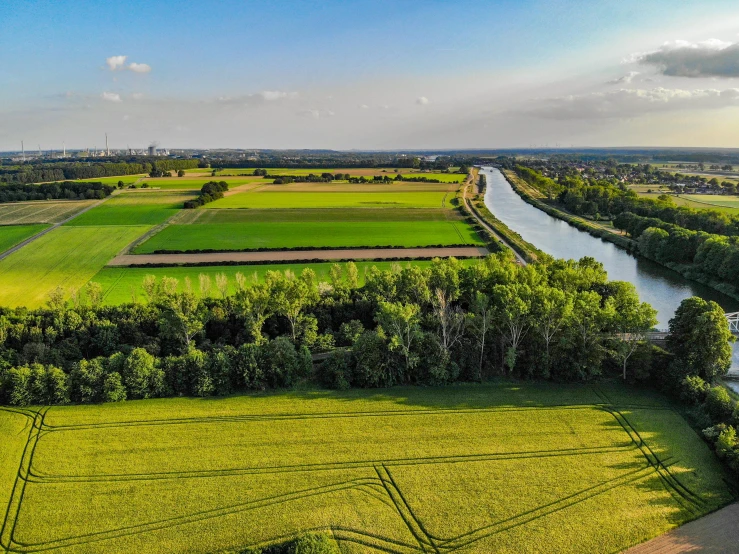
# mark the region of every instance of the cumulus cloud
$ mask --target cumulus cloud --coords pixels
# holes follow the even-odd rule
[[[109,69],[112,71],[123,69],[127,56],[123,55],[119,55],[117,56],[113,56],[106,58],[106,63]]]
[[[529,115],[550,119],[588,119],[631,118],[650,113],[677,110],[700,109],[715,109],[734,106],[739,106],[739,89],[734,88],[724,90],[706,89],[690,90],[655,88],[650,90],[640,89],[621,89],[614,91],[560,97],[543,100],[540,105],[524,112]]]
[[[677,41],[666,43],[656,51],[645,53],[635,54],[628,61],[634,61],[644,65],[650,65],[656,67],[660,73],[668,76],[691,77],[721,77],[726,78],[739,77],[739,43],[726,42],[716,39],[711,39],[706,41],[695,43],[684,41]]]
[[[640,74],[640,72],[634,71],[630,71],[629,73],[613,80],[607,82],[607,84],[626,84],[631,83],[636,76]]]
[[[121,102],[122,100],[120,94],[106,91],[107,92],[103,92],[101,96],[103,100],[109,101],[112,102]]]
[[[415,102],[419,105],[426,105],[430,102],[428,98],[424,96],[420,96],[422,97],[418,97]]]
[[[151,70],[151,66],[147,64],[143,63],[142,64],[136,63],[133,63],[129,64],[128,69],[134,72],[139,73],[149,73]]]
[[[110,71],[129,70],[136,73],[149,73],[152,69],[150,65],[143,63],[139,63],[133,62],[127,65],[126,64],[127,56],[123,55],[119,55],[117,56],[113,56],[106,58],[106,63]]]

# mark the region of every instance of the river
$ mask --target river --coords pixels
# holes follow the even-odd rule
[[[526,240],[545,252],[557,258],[574,259],[590,256],[601,262],[612,280],[628,281],[634,284],[641,299],[651,304],[658,312],[658,328],[665,329],[683,299],[693,296],[715,301],[727,312],[739,311],[739,302],[709,287],[686,279],[679,274],[654,262],[635,256],[609,242],[604,241],[574,227],[534,207],[522,200],[497,168],[485,167],[480,171],[486,175],[487,185],[485,196],[485,204],[492,213],[510,228],[518,233]],[[732,372],[739,377],[739,343],[735,343]],[[739,381],[731,385],[739,393]]]

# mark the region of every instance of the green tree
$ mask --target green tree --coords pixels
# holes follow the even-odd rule
[[[609,289],[611,295],[607,300],[610,305],[609,310],[613,317],[611,327],[616,336],[614,353],[621,363],[623,379],[627,379],[627,364],[629,360],[646,338],[646,333],[657,324],[657,312],[649,304],[640,302],[634,284],[623,282],[611,282]]]
[[[387,302],[381,301],[379,305],[379,309],[376,315],[376,320],[383,329],[390,334],[390,349],[395,350],[400,350],[404,358],[406,370],[411,369],[417,361],[411,350],[419,335],[419,316],[420,310],[419,305],[394,302]]]
[[[123,380],[129,393],[132,398],[149,398],[158,396],[164,391],[164,373],[156,364],[156,359],[143,348],[135,348],[131,352],[125,359],[123,363],[122,374]]]

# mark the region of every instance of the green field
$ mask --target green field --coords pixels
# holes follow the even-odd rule
[[[103,267],[91,280],[102,285],[104,293],[104,302],[109,305],[116,305],[131,302],[134,295],[137,301],[144,301],[142,282],[147,275],[153,275],[159,279],[163,277],[175,278],[179,280],[178,290],[182,290],[186,276],[190,279],[195,293],[198,293],[199,274],[210,276],[213,289],[210,294],[216,295],[215,280],[217,274],[227,275],[230,293],[235,292],[236,273],[241,273],[251,282],[255,279],[262,281],[267,271],[291,271],[298,274],[306,267],[315,271],[318,281],[330,282],[329,272],[334,263],[309,263],[211,266],[197,267],[159,267],[153,268]],[[363,285],[366,271],[374,266],[381,270],[388,270],[394,267],[405,267],[409,265],[428,267],[431,261],[376,262],[366,261],[357,261],[356,265],[359,271],[359,284]],[[464,265],[475,263],[477,260],[459,260]]]
[[[47,408],[0,412],[0,499],[11,498],[0,537],[12,551],[208,553],[278,542],[307,530],[330,530],[344,552],[615,553],[731,501],[718,461],[699,437],[662,398],[615,384],[598,387],[546,384],[498,383],[437,388],[396,388],[379,391],[293,392],[203,399],[183,398]]]
[[[383,246],[416,247],[437,245],[482,244],[481,240],[469,224],[462,222],[429,222],[413,221],[408,222],[318,223],[292,222],[270,223],[251,223],[204,225],[170,225],[136,248],[134,253],[141,254],[150,253],[160,250],[240,250],[264,248],[272,249],[302,247],[364,247]]]
[[[91,200],[83,201],[36,201],[20,203],[14,203],[0,204],[0,225],[34,224],[37,223],[57,223],[63,221],[95,202]]]
[[[225,181],[232,187],[251,182],[257,181],[272,182],[264,180],[262,177],[211,177],[209,175],[205,177],[161,178],[147,178],[138,183],[139,188],[141,184],[146,183],[152,188],[157,189],[169,189],[198,190],[206,183],[212,181]]]
[[[117,185],[121,181],[126,185],[133,183],[139,180],[145,180],[149,176],[145,174],[138,174],[136,175],[115,176],[109,177],[103,177],[84,179],[80,179],[77,181],[84,182],[100,182],[106,184]]]
[[[22,225],[0,226],[0,253],[4,252],[10,248],[48,227],[47,225],[39,224],[34,225]]]
[[[0,261],[0,305],[12,307],[21,306],[35,308],[43,305],[49,292],[58,286],[63,286],[67,290],[81,287],[103,267],[109,260],[130,243],[150,228],[146,226],[64,226],[50,232]]]
[[[681,195],[674,198],[678,205],[683,205],[698,209],[713,209],[730,214],[735,214],[739,213],[739,197],[733,196],[701,195]]]
[[[162,223],[182,209],[183,203],[187,200],[195,197],[193,193],[144,191],[145,192],[124,192],[109,199],[99,206],[92,209],[71,221],[68,225],[72,226],[101,225],[154,225]]]
[[[256,191],[238,193],[216,201],[208,205],[209,208],[318,208],[363,207],[410,208],[414,207],[427,208],[436,208],[448,206],[453,194],[442,192],[331,192],[326,193],[312,192],[264,192]]]

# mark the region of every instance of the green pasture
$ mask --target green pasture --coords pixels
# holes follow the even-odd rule
[[[706,205],[735,209],[739,209],[739,196],[699,195],[682,195],[679,197],[695,203],[699,203]]]
[[[616,553],[715,509],[732,500],[721,467],[705,443],[661,397],[615,384],[600,387],[500,382],[491,384],[337,392],[301,391],[202,399],[178,398],[0,412],[0,499],[9,504],[0,538],[11,551],[40,551],[128,553],[208,553],[267,545],[308,530],[330,530],[346,553],[495,552],[564,552]]]
[[[217,274],[225,274],[228,280],[230,293],[235,292],[236,273],[242,273],[249,282],[262,281],[267,271],[291,271],[298,274],[306,267],[315,271],[318,281],[330,282],[330,269],[335,264],[326,262],[311,263],[240,265],[190,267],[182,266],[147,268],[117,267],[104,267],[90,280],[101,284],[104,292],[104,303],[111,305],[116,305],[131,302],[134,296],[138,302],[145,300],[142,284],[146,275],[153,275],[158,279],[165,277],[179,279],[178,290],[183,290],[185,278],[190,278],[194,292],[198,293],[200,274],[210,276],[213,289],[210,294],[216,295],[215,278]],[[363,285],[366,272],[374,266],[381,270],[389,270],[393,268],[401,268],[410,265],[426,267],[432,263],[424,260],[399,262],[379,261],[359,261],[355,262],[359,272],[359,284]],[[473,264],[477,260],[459,260],[464,265]],[[343,269],[346,265],[341,263]]]
[[[141,179],[147,179],[149,175],[143,174],[139,174],[135,175],[116,176],[106,177],[102,177],[83,179],[79,179],[76,181],[83,182],[100,182],[104,184],[117,185],[121,181],[126,185],[133,183]]]
[[[146,178],[141,180],[136,186],[140,188],[142,184],[146,183],[151,188],[169,190],[169,189],[198,190],[206,183],[212,181],[226,181],[230,187],[233,187],[251,182],[257,181],[272,182],[259,177],[221,177],[219,176],[213,177],[209,176],[196,177]]]
[[[311,192],[262,192],[256,191],[239,193],[221,199],[209,204],[208,208],[338,208],[363,207],[410,208],[414,207],[425,208],[436,208],[448,206],[453,195],[445,192],[331,192],[327,193]]]
[[[34,201],[19,203],[12,203],[0,204],[0,225],[10,225],[44,223],[58,223],[68,218],[95,202],[91,200],[75,201],[64,200],[62,201]]]
[[[58,286],[63,286],[67,291],[81,287],[87,282],[112,258],[120,251],[150,228],[146,226],[87,226],[64,226],[51,231],[0,261],[0,305],[9,307],[24,306],[31,308],[40,307],[45,303],[48,293]]]
[[[374,208],[352,209],[335,208],[277,209],[209,209],[210,204],[203,209],[191,210],[184,210],[177,218],[176,223],[187,223],[200,225],[248,223],[271,223],[292,222],[309,223],[313,222],[336,223],[438,221],[463,221],[463,217],[458,211],[441,208],[419,208],[397,209]]]
[[[0,226],[0,253],[4,252],[17,244],[41,231],[49,226],[42,224],[36,224],[34,225],[22,225]]]
[[[66,225],[75,226],[98,225],[154,225],[162,223],[182,209],[185,201],[195,197],[194,193],[174,192],[141,191],[143,192],[124,192],[115,196],[71,221]]]
[[[136,248],[135,253],[151,253],[158,250],[193,250],[214,249],[231,250],[291,247],[358,247],[387,246],[414,247],[438,245],[477,244],[483,243],[470,225],[464,222],[445,221],[379,222],[353,222],[284,222],[189,225],[169,225]]]

